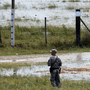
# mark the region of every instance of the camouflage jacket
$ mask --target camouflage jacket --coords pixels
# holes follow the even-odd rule
[[[49,58],[49,60],[48,60],[48,66],[52,66],[52,68],[56,68],[56,69],[60,68],[60,66],[62,66],[62,62],[61,62],[61,59],[57,56],[52,55],[52,56]],[[55,63],[54,62],[55,62]],[[54,64],[53,63],[54,63]],[[52,64],[53,64],[53,65]]]

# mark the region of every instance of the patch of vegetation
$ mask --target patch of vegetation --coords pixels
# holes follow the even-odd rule
[[[69,10],[71,10],[75,9],[75,7],[70,5],[66,8]]]
[[[66,2],[66,0],[61,1],[64,2]]]
[[[0,63],[0,68],[8,68],[6,69],[11,68],[16,68],[26,66],[31,66],[31,63],[27,62],[29,63],[25,62],[19,62],[21,63],[17,62],[19,63],[13,61],[12,63]]]
[[[20,67],[29,66],[29,68],[32,64],[35,65],[47,65],[47,62],[38,62],[34,63],[28,62],[15,62],[15,61],[14,59],[12,63],[0,63],[0,68],[7,68],[5,69],[12,68],[16,68]]]
[[[82,42],[81,43],[86,46],[89,46],[90,40],[90,33],[85,33],[82,38]]]
[[[21,21],[23,20],[19,17],[14,19],[16,20],[14,21]]]
[[[0,8],[1,9],[7,9],[11,7],[11,5],[7,3],[5,4],[1,7]]]
[[[0,6],[0,9],[11,9],[11,5],[8,3],[6,3],[2,6]],[[15,9],[17,9],[17,6],[15,6]]]
[[[52,48],[56,48],[58,51],[59,52],[61,53],[65,51],[65,52],[82,51],[89,51],[90,44],[89,41],[90,41],[89,39],[89,35],[85,35],[85,33],[90,33],[86,30],[81,30],[81,46],[83,47],[80,47],[76,46],[76,33],[75,28],[67,27],[64,25],[62,27],[52,26],[47,26],[47,33],[48,31],[47,38],[47,45],[45,42],[45,28],[43,27],[33,27],[33,26],[29,28],[30,27],[25,27],[15,26],[15,46],[13,47],[11,47],[11,26],[6,26],[4,27],[0,26],[1,30],[2,42],[0,45],[0,56],[5,55],[16,55],[17,52],[19,54],[17,55],[26,54],[24,55],[29,54],[44,54],[49,53],[49,52]]]
[[[89,12],[89,10],[90,8],[85,8],[84,7],[83,12]]]
[[[49,5],[48,8],[51,9],[57,8],[58,6],[57,7],[54,3],[54,5]]]
[[[69,2],[80,2],[80,0],[69,0]]]
[[[50,77],[49,76],[37,77],[31,77],[23,76],[25,77],[17,76],[13,76],[9,77],[5,76],[1,77],[3,76],[0,76],[0,89],[3,90],[56,90],[56,88],[51,86],[50,79],[49,81]],[[70,80],[72,81],[68,80],[61,80],[61,86],[60,90],[89,90],[90,89],[89,85],[90,87],[90,81],[83,81],[85,80],[78,81]]]
[[[37,10],[38,8],[35,6],[32,7],[32,8]]]
[[[20,5],[20,3],[18,3],[18,6],[17,4],[15,9],[18,9],[16,8],[21,9],[26,9],[28,8],[24,5]]]
[[[38,9],[45,9],[45,7],[41,7]]]
[[[33,18],[35,19],[30,18],[31,21],[39,23],[41,21],[39,19]]]
[[[4,47],[4,44],[2,43],[0,43],[0,47]]]

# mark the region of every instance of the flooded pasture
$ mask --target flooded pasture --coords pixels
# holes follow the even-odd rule
[[[47,62],[50,56],[51,55],[29,55],[25,56],[7,56],[3,57],[5,56],[0,57],[0,63],[6,63],[4,62],[10,63],[19,62],[17,63],[24,62],[31,63],[31,66],[26,66],[15,68],[0,68],[0,75],[3,76],[10,76],[15,75],[20,76],[18,75],[23,76],[40,76],[38,77],[45,75],[43,76],[48,75],[50,75],[49,70],[49,68],[46,63],[42,65],[35,65],[35,63],[40,62]],[[63,54],[59,54],[57,55],[61,58],[62,62],[63,63],[61,68],[62,68],[60,76],[62,79],[77,80],[84,80],[82,79],[89,80],[90,78],[90,54],[89,52],[85,52],[83,53],[73,53]],[[23,58],[25,59],[22,59]],[[7,59],[9,60],[6,60]]]
[[[30,26],[28,27],[35,26],[44,26],[44,18],[47,17],[47,25],[62,26],[63,24],[70,27],[75,27],[75,11],[76,9],[80,9],[81,11],[81,16],[84,21],[89,28],[90,20],[90,1],[88,0],[37,0],[39,1],[35,0],[15,0],[15,7],[16,5],[15,12],[15,24],[21,26]],[[11,21],[11,0],[0,0],[0,13],[1,11],[0,18],[1,21],[0,25],[5,26],[3,25],[7,26],[10,25]],[[9,6],[5,8],[4,6],[6,5],[10,5]],[[82,26],[83,28],[83,25]]]

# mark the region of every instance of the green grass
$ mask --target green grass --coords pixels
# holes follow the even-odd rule
[[[66,0],[61,1],[64,2],[66,2]]]
[[[37,66],[38,65],[47,65],[47,62],[38,62],[34,63],[28,62],[13,62],[11,63],[0,63],[0,68],[8,68],[6,69],[11,68],[15,68],[27,66],[31,67],[32,64]]]
[[[80,0],[69,0],[69,2],[80,2]]]
[[[80,81],[74,81],[70,80],[72,81],[66,80],[61,80],[61,84],[62,88],[58,89],[55,88],[51,86],[50,82],[49,78],[50,80],[49,76],[37,77],[25,77],[27,76],[23,77],[19,76],[13,76],[9,77],[3,76],[5,77],[0,76],[0,90],[90,90],[90,81],[82,81],[84,80]]]
[[[82,47],[76,46],[76,33],[75,28],[67,27],[64,25],[62,27],[52,26],[47,26],[47,33],[48,31],[47,38],[47,45],[45,42],[45,31],[44,27],[34,27],[28,28],[30,27],[25,27],[15,26],[15,46],[13,47],[11,47],[11,26],[8,26],[4,27],[0,26],[1,34],[2,43],[0,43],[0,56],[5,55],[16,55],[17,52],[18,54],[18,55],[35,54],[47,54],[51,52],[49,52],[52,48],[56,48],[58,51],[58,53],[76,52],[88,51],[89,53],[90,49],[89,51],[90,45],[90,33],[86,30],[81,30],[81,44],[80,46]]]
[[[67,8],[68,10],[72,10],[76,8],[74,6],[70,6],[70,4]]]
[[[90,81],[88,80],[81,80],[77,81],[73,80],[69,80],[61,79],[61,87],[60,89],[56,89],[56,88],[51,86],[50,80],[50,76],[35,77],[31,76],[22,76],[24,77],[20,76],[13,75],[11,76],[0,76],[0,90],[90,90]],[[15,70],[19,68],[19,67],[28,66],[30,67],[31,65],[31,63],[21,62],[23,63],[19,62],[21,63],[17,63],[13,62],[15,63],[0,63],[0,68],[8,68],[6,69],[10,68],[14,68]],[[36,63],[33,64],[37,65],[45,65],[46,63],[47,62],[43,62],[39,63],[34,64]]]
[[[57,8],[57,6],[55,5],[49,5],[48,8],[51,9]]]
[[[80,2],[80,0],[67,0],[70,2]],[[68,2],[65,0],[61,1],[64,2]]]
[[[21,21],[23,20],[19,17],[14,19],[16,20],[14,21]]]
[[[7,3],[6,3],[1,7],[0,5],[0,9],[7,9],[11,7],[11,5]]]
[[[8,68],[6,69],[11,68],[16,68],[26,66],[31,66],[31,63],[27,62],[29,63],[25,62],[19,62],[21,63],[17,62],[14,62],[10,63],[0,63],[0,68]],[[38,63],[35,65],[40,65]]]

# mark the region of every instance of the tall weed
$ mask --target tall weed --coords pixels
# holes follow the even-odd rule
[[[25,27],[15,26],[15,45],[12,49],[11,46],[11,26],[8,26],[4,27],[0,26],[2,39],[2,43],[0,43],[0,48],[3,49],[9,49],[8,51],[10,54],[12,50],[31,50],[34,52],[32,53],[37,53],[36,50],[43,50],[41,51],[48,49],[50,50],[52,48],[56,48],[62,50],[66,49],[67,50],[71,48],[73,48],[77,47],[76,44],[76,33],[75,29],[70,27],[66,27],[65,25],[62,25],[62,27],[52,26],[47,26],[47,43],[46,45],[45,38],[45,28],[43,27]],[[88,32],[84,30],[82,31],[81,29],[81,42],[82,46],[88,46],[88,47],[90,46],[89,33],[88,34],[84,34]]]

